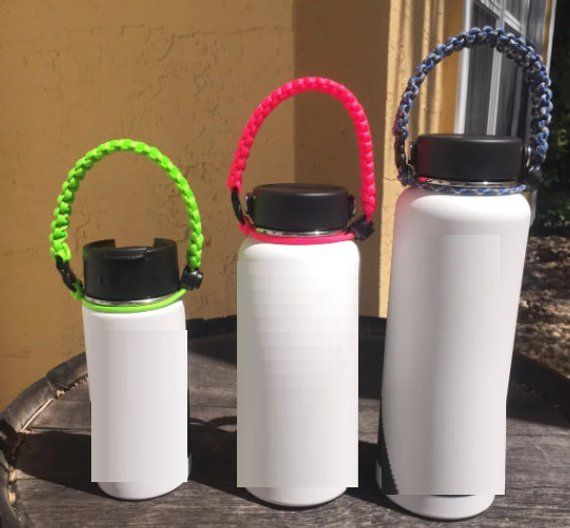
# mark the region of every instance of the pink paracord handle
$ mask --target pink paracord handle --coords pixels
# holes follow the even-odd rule
[[[369,122],[362,106],[353,93],[343,85],[327,78],[313,77],[306,77],[294,80],[280,87],[271,93],[259,104],[250,117],[244,128],[236,150],[227,181],[227,186],[235,193],[239,194],[242,189],[242,179],[254,140],[263,122],[280,103],[298,94],[311,91],[325,93],[341,102],[351,118],[353,122],[358,143],[361,179],[361,203],[366,221],[370,222],[376,207],[376,189],[374,171],[373,149]]]

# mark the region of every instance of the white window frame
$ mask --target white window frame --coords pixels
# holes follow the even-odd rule
[[[464,0],[463,9],[463,24],[465,32],[472,27],[472,15],[474,3],[476,2],[488,9],[497,17],[497,27],[503,27],[507,24],[519,33],[525,33],[530,0],[519,0],[523,6],[521,21],[514,17],[506,8],[507,0]],[[454,129],[455,133],[465,133],[469,71],[469,60],[470,50],[466,49],[460,55],[458,82],[458,92],[456,100],[456,116]],[[494,53],[492,62],[488,113],[486,134],[491,135],[496,134],[502,61],[500,54]]]

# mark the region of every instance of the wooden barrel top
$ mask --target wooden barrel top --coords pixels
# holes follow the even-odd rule
[[[423,520],[404,512],[381,496],[374,480],[379,401],[382,335],[363,331],[360,342],[360,486],[326,505],[304,510],[279,509],[262,504],[236,485],[236,366],[235,333],[225,332],[189,340],[193,469],[188,482],[167,496],[143,502],[125,502],[106,497],[90,479],[90,416],[84,355],[80,355],[54,369],[20,395],[3,413],[0,420],[0,524],[4,527],[92,527],[99,526],[158,527],[207,526],[242,527],[269,526],[273,528],[293,526],[323,527],[444,526],[449,524]],[[552,373],[515,354],[508,410],[507,494],[497,498],[490,509],[476,518],[453,524],[457,526],[483,527],[510,526],[570,527],[570,472],[568,468],[570,449],[570,425],[568,409],[568,384]],[[160,437],[169,431],[157,431],[155,456],[161,456]],[[559,398],[564,402],[548,401]]]

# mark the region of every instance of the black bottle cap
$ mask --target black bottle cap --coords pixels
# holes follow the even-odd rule
[[[519,178],[523,165],[524,153],[522,139],[513,137],[457,134],[427,134],[418,136],[412,152],[412,162],[417,176],[443,180],[465,182],[493,182],[514,181]]]
[[[255,226],[270,230],[289,232],[307,232],[340,230],[346,228],[352,215],[353,201],[347,190],[339,186],[322,184],[284,183],[282,184],[269,184],[256,187],[248,197],[247,204],[247,211]]]
[[[172,240],[156,238],[152,247],[141,246],[127,247],[116,247],[114,240],[103,240],[90,243],[84,246],[83,250],[84,268],[84,286],[86,296],[96,299],[115,302],[150,299],[159,297],[173,293],[179,289],[180,278],[178,264],[176,243]]]

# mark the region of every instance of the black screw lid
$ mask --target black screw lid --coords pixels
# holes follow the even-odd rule
[[[269,184],[256,187],[247,199],[247,211],[255,226],[275,231],[292,232],[331,231],[344,229],[352,216],[353,200],[346,189],[339,186],[322,184],[284,183],[282,184]]]
[[[85,295],[91,298],[116,302],[148,299],[159,297],[173,293],[178,290],[180,280],[177,256],[177,247],[174,241],[166,239],[156,238],[152,247],[141,246],[127,247],[116,247],[114,239],[91,242],[83,247]]]
[[[491,182],[514,181],[519,178],[523,165],[524,153],[522,139],[513,137],[457,134],[426,134],[418,137],[412,152],[412,160],[417,176],[451,181],[468,182]]]

